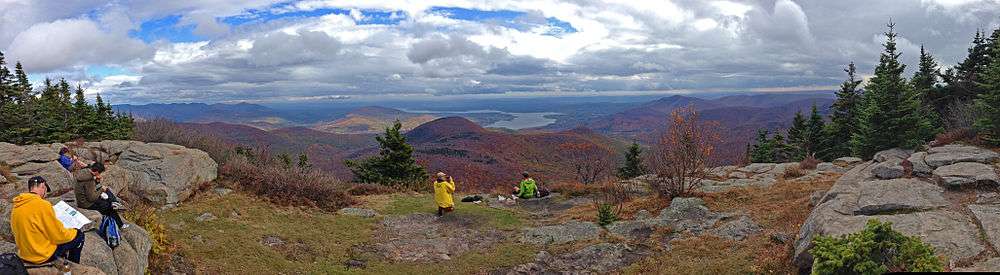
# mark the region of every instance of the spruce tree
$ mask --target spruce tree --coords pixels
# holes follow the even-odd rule
[[[943,125],[942,116],[947,107],[940,102],[946,90],[938,86],[938,79],[941,74],[939,70],[939,66],[931,54],[926,51],[923,45],[921,46],[918,69],[914,74],[910,82],[914,87],[914,91],[919,98],[923,109],[930,115],[932,115],[931,119],[936,127]]]
[[[795,158],[804,157],[806,153],[808,145],[808,128],[807,122],[801,111],[795,113],[793,120],[792,125],[787,132],[788,138],[788,142],[796,148],[795,153],[794,152]]]
[[[768,138],[769,134],[768,130],[763,129],[759,129],[757,137],[755,143],[749,151],[749,156],[750,162],[755,163],[767,163],[774,162],[774,157],[775,153],[774,148],[772,141]]]
[[[378,155],[361,161],[349,160],[345,163],[355,176],[357,181],[364,183],[375,183],[384,185],[415,188],[421,186],[422,181],[427,180],[427,174],[425,169],[417,163],[413,157],[413,148],[406,142],[406,138],[401,132],[401,123],[397,120],[392,127],[387,127],[384,134],[376,137],[380,149]]]
[[[935,134],[935,130],[926,115],[921,111],[919,98],[915,94],[912,88],[902,75],[906,65],[899,62],[900,54],[897,50],[895,42],[897,35],[894,30],[894,24],[888,23],[889,30],[885,33],[887,38],[884,51],[881,55],[879,64],[876,68],[873,76],[865,89],[861,108],[858,117],[857,131],[853,135],[851,141],[852,150],[855,155],[865,158],[869,158],[879,151],[897,147],[914,148],[920,145]]]
[[[830,122],[825,129],[826,134],[827,146],[817,152],[818,157],[825,160],[830,160],[841,157],[848,156],[852,154],[849,142],[855,130],[854,126],[857,121],[857,115],[862,96],[861,92],[858,88],[863,81],[856,78],[856,67],[852,61],[844,70],[848,75],[848,79],[841,84],[840,90],[836,92],[837,99],[831,106]]]
[[[639,144],[635,142],[633,142],[626,151],[625,156],[624,164],[622,167],[618,168],[617,175],[620,179],[630,179],[646,174],[646,169],[642,161],[642,150]]]
[[[948,69],[942,76],[947,86],[946,92],[936,94],[932,100],[936,103],[935,108],[943,109],[954,103],[973,99],[976,95],[980,93],[980,89],[976,83],[981,71],[983,71],[989,62],[988,52],[989,53],[987,37],[981,30],[977,30],[975,34],[971,45],[968,49],[968,55],[964,60],[952,68]]]
[[[814,155],[823,145],[827,144],[826,140],[826,136],[824,132],[825,126],[824,118],[819,114],[817,105],[814,103],[812,106],[809,119],[807,123],[806,140],[801,149],[805,154],[800,157],[804,158],[805,156]]]
[[[15,81],[14,77],[6,66],[6,62],[3,53],[0,51],[0,140],[7,140],[9,135],[11,134],[11,130],[15,127],[16,116],[15,111],[16,97],[17,93],[14,85]]]
[[[982,139],[995,146],[1000,146],[1000,58],[995,58],[1000,56],[1000,39],[993,39],[992,42],[990,55],[994,57],[978,78],[982,81],[977,83],[982,92],[975,101],[976,106],[981,112],[984,115],[978,119],[975,124],[975,128],[980,134]]]

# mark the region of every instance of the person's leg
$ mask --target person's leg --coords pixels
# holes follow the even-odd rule
[[[58,257],[62,257],[66,259],[75,263],[80,263],[80,260],[85,238],[84,234],[85,233],[77,229],[76,237],[72,240],[66,243],[57,245],[56,251],[53,254],[46,262],[49,262],[56,259]]]
[[[112,200],[110,200],[111,197],[108,199],[100,199],[96,201],[89,207],[84,209],[96,210],[103,215],[112,217],[121,229],[124,224],[117,210],[114,209],[112,205]]]

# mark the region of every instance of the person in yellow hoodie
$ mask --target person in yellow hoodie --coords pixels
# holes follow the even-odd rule
[[[84,242],[84,234],[77,229],[67,229],[56,217],[51,203],[43,199],[50,190],[44,178],[37,176],[28,180],[29,192],[17,195],[13,200],[13,208],[10,221],[19,258],[30,263],[39,264],[51,261],[59,257],[79,264]]]
[[[437,217],[442,217],[444,213],[453,211],[454,207],[453,194],[455,190],[454,179],[442,172],[437,173],[437,178],[434,183],[435,201],[438,207],[438,212]]]

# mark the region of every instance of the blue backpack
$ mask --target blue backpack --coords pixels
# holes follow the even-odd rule
[[[114,249],[119,245],[121,237],[119,231],[118,226],[116,222],[112,217],[104,215],[102,218],[100,225],[98,229],[98,235],[103,238],[110,248]]]

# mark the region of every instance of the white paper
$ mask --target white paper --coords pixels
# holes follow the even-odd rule
[[[91,222],[90,220],[81,213],[63,201],[61,201],[56,204],[53,207],[56,217],[59,220],[63,223],[64,227],[68,228],[81,229],[85,225]]]

